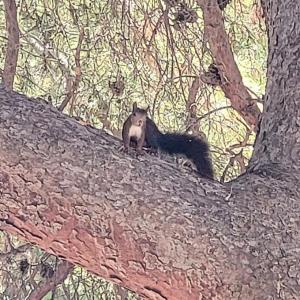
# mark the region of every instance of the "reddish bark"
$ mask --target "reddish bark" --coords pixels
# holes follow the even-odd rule
[[[205,37],[208,41],[214,60],[214,62],[222,76],[224,82],[220,85],[225,95],[231,102],[232,107],[240,114],[251,128],[256,131],[260,113],[260,111],[255,100],[253,100],[246,87],[243,83],[241,74],[235,61],[224,25],[224,19],[217,3],[217,0],[206,1],[198,0],[197,1],[203,11]]]

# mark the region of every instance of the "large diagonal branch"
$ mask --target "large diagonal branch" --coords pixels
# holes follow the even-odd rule
[[[224,80],[221,87],[225,95],[230,101],[232,106],[243,118],[253,131],[257,129],[258,120],[260,115],[260,111],[255,100],[253,100],[246,87],[243,83],[242,77],[234,58],[227,34],[225,30],[224,19],[218,5],[217,0],[206,1],[202,0],[197,0],[197,1],[203,12],[205,37],[208,41],[213,58],[216,65]]]
[[[14,79],[16,72],[18,58],[19,46],[19,34],[20,34],[18,25],[17,16],[17,10],[15,0],[4,0],[5,11],[6,25],[7,33],[8,37],[8,41],[6,49],[6,53],[4,67],[3,76],[2,74],[3,79],[3,83],[5,87],[9,90],[13,90],[13,85]]]
[[[244,175],[230,186],[223,186],[216,182],[200,179],[158,159],[146,155],[137,159],[118,150],[119,144],[111,136],[90,127],[85,127],[45,104],[27,100],[23,96],[0,90],[0,229],[16,233],[51,253],[65,257],[69,262],[77,263],[104,278],[115,282],[151,299],[167,300],[190,299],[241,299],[245,300],[265,299],[265,294],[276,299],[278,292],[278,279],[284,294],[300,295],[300,286],[293,274],[299,274],[299,254],[295,249],[300,249],[300,239],[298,227],[300,191],[299,173],[286,174],[284,180],[270,177],[260,177],[255,174]]]

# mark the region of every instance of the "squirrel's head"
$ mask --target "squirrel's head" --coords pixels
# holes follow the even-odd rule
[[[136,102],[134,102],[133,107],[132,113],[131,116],[131,124],[133,125],[142,127],[146,122],[147,113],[148,113],[150,107],[149,106],[145,109],[138,108]]]

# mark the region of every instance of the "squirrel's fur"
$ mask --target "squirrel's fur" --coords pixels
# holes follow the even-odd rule
[[[213,179],[214,177],[209,148],[208,143],[204,141],[197,137],[190,135],[186,134],[172,133],[161,133],[155,123],[147,116],[146,123],[146,129],[145,138],[147,147],[150,147],[154,149],[159,149],[167,153],[172,154],[183,154],[189,159],[193,162],[196,167],[199,174],[204,177]]]
[[[124,123],[122,134],[124,145],[126,150],[128,149],[131,139],[137,142],[137,149],[139,153],[143,144],[155,151],[159,149],[164,152],[171,154],[183,154],[194,163],[199,174],[203,177],[213,179],[214,177],[212,164],[210,154],[209,146],[207,142],[195,136],[186,134],[172,133],[162,133],[158,128],[154,121],[147,117],[147,113],[149,108],[143,109],[138,108],[136,103],[134,103],[132,113]]]

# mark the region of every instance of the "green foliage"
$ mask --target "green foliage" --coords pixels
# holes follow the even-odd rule
[[[50,255],[28,243],[21,242],[18,238],[0,231],[0,299],[5,300],[14,300],[27,299],[33,289],[37,289],[40,283],[44,283],[54,278],[59,261],[55,256]],[[42,300],[58,299],[59,300],[76,299],[87,300],[91,299],[96,300],[119,300],[118,296],[119,288],[117,288],[111,283],[105,281],[94,275],[90,274],[81,268],[77,267],[69,273],[66,279],[63,283],[56,286],[55,290],[49,292]],[[127,291],[128,295],[128,300],[139,300],[136,296]],[[47,266],[46,273],[42,266]]]

